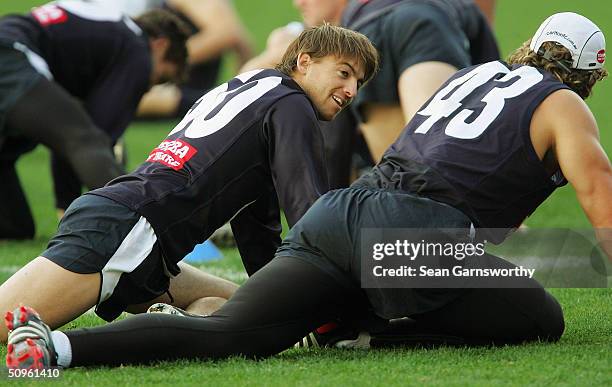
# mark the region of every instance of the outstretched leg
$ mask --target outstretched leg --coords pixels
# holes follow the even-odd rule
[[[4,312],[13,310],[21,304],[30,306],[36,310],[44,321],[52,328],[58,327],[74,319],[96,304],[100,288],[100,274],[78,274],[65,269],[44,257],[39,256],[27,264],[0,286],[0,309]],[[0,341],[6,342],[8,331],[3,325],[0,329]]]
[[[128,306],[152,300],[168,291],[175,296],[174,303],[180,307],[187,308],[200,298],[211,296],[228,299],[237,286],[230,282],[204,273],[188,265],[180,265],[182,272],[172,279],[168,277],[155,234],[146,220],[126,207],[105,198],[93,195],[83,195],[70,206],[47,250],[15,274],[0,287],[0,310],[10,311],[20,304],[32,306],[53,329],[77,317],[96,304],[96,314],[108,321],[112,321],[122,313]],[[0,328],[0,340],[5,341],[7,332],[4,328]],[[218,303],[210,308],[217,309]]]
[[[358,289],[349,290],[341,286],[328,274],[310,264],[297,259],[281,257],[274,260],[252,276],[219,311],[208,317],[195,318],[156,314],[141,315],[111,324],[90,329],[82,329],[66,332],[72,348],[72,366],[144,363],[160,360],[183,358],[222,358],[234,355],[253,357],[269,356],[288,348],[312,329],[343,314],[347,310],[362,307],[364,302],[363,293]]]
[[[532,289],[472,289],[453,302],[440,309],[407,319],[393,320],[385,331],[372,333],[371,344],[374,347],[403,346],[427,346],[448,345],[473,346],[518,344],[531,341],[558,341],[564,330],[564,322],[561,308],[555,299],[543,289]]]
[[[517,344],[534,340],[558,341],[564,330],[564,321],[563,312],[558,302],[534,279],[523,277],[512,279],[503,279],[508,288],[477,288],[467,289],[455,300],[438,309],[413,316],[409,319],[393,321],[385,332],[377,333],[372,339],[372,346],[403,345],[427,345],[446,344],[469,345],[494,345]],[[482,260],[483,267],[502,268],[515,268],[513,264],[488,253]]]
[[[170,280],[170,286],[168,292],[150,301],[141,304],[129,306],[126,311],[132,313],[143,313],[152,305],[156,303],[164,303],[173,305],[185,310],[190,313],[204,316],[209,315],[216,311],[231,297],[238,287],[235,283],[207,273],[180,261],[179,266],[181,270],[180,274]]]

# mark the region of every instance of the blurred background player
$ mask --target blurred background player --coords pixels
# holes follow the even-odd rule
[[[176,78],[182,74],[186,58],[185,42],[187,34],[180,20],[165,11],[155,10],[133,20],[114,10],[76,1],[60,1],[35,8],[27,15],[11,15],[0,19],[0,58],[2,62],[1,85],[0,172],[3,188],[0,192],[0,238],[33,238],[35,231],[34,222],[15,169],[15,162],[21,155],[41,143],[52,151],[52,165],[57,207],[64,210],[81,192],[81,183],[91,189],[98,188],[124,172],[114,157],[111,147],[128,126],[142,96],[152,84]]]
[[[250,59],[253,51],[251,38],[241,21],[230,0],[86,0],[84,1],[101,3],[121,10],[134,17],[150,9],[159,8],[172,12],[188,25],[190,32],[187,42],[188,60],[187,72],[185,78],[179,82],[171,82],[155,86],[145,94],[139,106],[137,116],[142,117],[183,117],[195,101],[217,84],[224,55],[228,53],[235,54],[237,69]]]
[[[82,0],[88,2],[95,2],[114,7],[134,17],[150,9],[159,8],[164,9],[175,14],[189,26],[190,36],[187,41],[188,57],[188,66],[185,78],[178,82],[169,82],[152,87],[142,98],[136,116],[143,118],[182,118],[197,99],[217,85],[224,55],[233,52],[238,70],[252,55],[252,41],[230,0]],[[236,246],[228,224],[213,233],[212,240],[222,246]],[[125,155],[125,149],[119,148],[121,154]],[[282,47],[284,52],[288,44]]]

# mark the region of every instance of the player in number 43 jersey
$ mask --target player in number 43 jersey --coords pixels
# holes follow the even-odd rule
[[[351,102],[359,86],[371,78],[378,66],[377,52],[365,36],[343,28],[325,25],[306,31],[288,50],[278,69],[256,70],[243,74],[212,90],[197,101],[185,117],[150,154],[145,162],[132,173],[117,178],[104,187],[81,196],[69,208],[47,250],[0,287],[0,309],[11,309],[21,303],[35,306],[53,326],[60,326],[96,304],[96,313],[110,322],[124,310],[141,311],[154,302],[169,301],[182,308],[187,308],[201,298],[212,296],[223,299],[229,298],[235,288],[233,284],[207,275],[179,262],[195,245],[204,241],[220,226],[230,220],[247,273],[252,274],[269,261],[280,243],[280,209],[284,212],[291,227],[328,188],[319,120],[330,120]],[[216,307],[194,307],[187,310],[211,313]]]

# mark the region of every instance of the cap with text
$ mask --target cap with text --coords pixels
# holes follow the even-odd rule
[[[534,35],[531,42],[530,49],[537,53],[544,42],[555,42],[561,44],[570,51],[572,58],[572,68],[578,69],[589,70],[598,69],[602,68],[605,61],[605,40],[603,32],[592,21],[585,17],[576,13],[570,12],[564,12],[555,14],[547,18],[540,26]]]

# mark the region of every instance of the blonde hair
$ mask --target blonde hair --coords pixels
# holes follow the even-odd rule
[[[530,45],[531,39],[525,42],[508,57],[507,64],[518,64],[527,65],[540,68],[553,74],[557,79],[565,84],[578,94],[584,99],[590,96],[594,85],[608,75],[608,71],[605,69],[585,70],[577,69],[570,69],[572,60],[570,52],[566,48],[559,44],[552,42],[546,42],[542,44],[542,49],[550,53],[550,59],[547,59],[531,50]],[[564,68],[563,62],[569,62],[569,65]]]
[[[287,49],[281,61],[276,67],[276,69],[288,75],[292,75],[296,68],[298,55],[305,52],[314,58],[321,58],[331,55],[341,58],[353,59],[360,63],[364,69],[364,84],[371,79],[378,70],[379,64],[379,58],[377,50],[372,44],[367,37],[360,33],[347,29],[326,23],[322,25],[304,30],[291,44]]]

